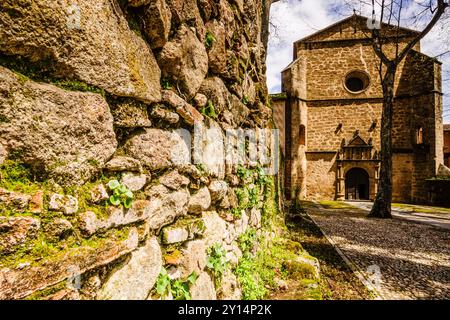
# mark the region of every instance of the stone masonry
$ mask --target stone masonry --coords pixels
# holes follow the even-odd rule
[[[367,18],[355,15],[294,43],[294,60],[282,73],[282,89],[287,98],[277,95],[274,104],[274,118],[285,137],[286,192],[288,196],[306,199],[374,199],[377,191],[380,157],[380,129],[382,106],[382,92],[378,69],[380,63],[365,32],[367,28]],[[395,100],[393,126],[393,201],[424,202],[428,201],[425,180],[434,177],[443,159],[443,140],[441,70],[441,63],[421,53],[419,43],[398,68],[395,83]],[[404,46],[408,40],[415,36],[416,32],[408,29],[400,29],[400,47]],[[395,27],[384,24],[382,31],[388,35],[396,33]],[[395,48],[394,43],[387,43],[383,49],[393,56]],[[360,88],[353,90],[348,87],[356,83]],[[284,114],[284,121],[280,120],[280,114]]]
[[[194,271],[197,276],[190,288],[189,297],[196,299],[241,299],[241,287],[232,271],[242,254],[237,243],[239,236],[250,229],[269,241],[275,230],[268,230],[262,205],[272,194],[258,184],[257,165],[267,166],[266,162],[253,163],[245,177],[238,177],[235,165],[227,163],[218,150],[226,129],[269,128],[271,112],[265,80],[265,66],[270,0],[102,0],[98,1],[78,0],[2,0],[0,4],[0,299],[172,299],[172,293],[163,296],[157,293],[155,284],[159,276],[170,277],[168,281],[185,283]],[[205,266],[209,250],[214,244],[222,247],[230,268],[216,287],[212,270]],[[199,143],[199,150],[191,152],[193,128],[215,129]],[[239,210],[236,195],[238,189],[253,191],[253,204]]]

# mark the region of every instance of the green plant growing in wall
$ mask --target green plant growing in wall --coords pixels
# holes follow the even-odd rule
[[[248,189],[249,199],[248,207],[251,208],[255,207],[258,205],[260,197],[259,198],[260,189],[258,185],[257,185],[252,188],[253,189]]]
[[[252,250],[257,240],[257,237],[256,230],[252,228],[249,228],[246,232],[239,236],[238,241],[239,248],[241,249],[244,255],[249,255],[251,250]]]
[[[226,251],[220,244],[216,243],[207,250],[208,257],[207,258],[206,266],[211,272],[214,276],[216,284],[216,286],[219,286],[223,275],[228,268],[229,264],[226,258]]]
[[[164,78],[161,81],[161,85],[164,90],[168,90],[172,89],[172,85],[170,83],[168,79]]]
[[[198,277],[198,276],[194,271],[185,279],[178,279],[174,280],[170,279],[166,269],[164,267],[160,273],[157,279],[156,284],[156,293],[164,299],[171,294],[172,294],[174,300],[191,300],[190,290],[190,286],[194,284]]]
[[[132,192],[125,186],[118,181],[116,180],[110,180],[107,185],[109,189],[113,191],[113,193],[110,197],[109,200],[111,204],[115,206],[119,206],[121,203],[126,209],[130,208],[134,197]]]
[[[261,185],[266,185],[269,181],[268,176],[267,178],[265,171],[263,170],[265,169],[260,166],[258,166],[257,169],[257,183]]]
[[[239,188],[235,190],[236,196],[238,200],[239,209],[247,209],[249,204],[249,196],[247,188],[243,187],[245,188]]]
[[[211,49],[212,46],[216,40],[213,34],[209,31],[207,31],[205,38],[205,46],[208,50]]]
[[[156,290],[157,294],[163,298],[167,297],[171,291],[171,280],[165,268],[163,268],[158,276],[156,283]]]
[[[245,180],[246,180],[251,176],[252,172],[252,171],[248,169],[241,165],[238,165],[237,170],[237,175],[240,179]]]
[[[231,211],[232,216],[235,218],[240,219],[242,216],[242,210],[238,208],[232,208]]]
[[[244,95],[243,99],[242,97],[242,102],[244,105],[248,105],[249,104],[249,100],[248,96]]]
[[[214,119],[217,119],[218,116],[215,110],[215,108],[212,102],[212,101],[209,100],[206,106],[205,106],[201,109],[201,113],[205,116],[207,116]]]

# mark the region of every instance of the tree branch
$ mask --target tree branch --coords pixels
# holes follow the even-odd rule
[[[399,64],[406,56],[413,47],[423,38],[427,35],[439,20],[444,13],[449,4],[444,2],[444,0],[438,0],[438,5],[434,15],[432,19],[422,32],[405,47],[400,54],[394,61],[395,64]]]

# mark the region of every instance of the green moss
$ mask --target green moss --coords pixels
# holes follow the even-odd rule
[[[288,260],[283,262],[283,266],[284,268],[291,277],[299,279],[314,279],[315,277],[315,268],[311,265],[306,263],[293,260]]]
[[[105,92],[104,90],[94,86],[85,83],[80,81],[74,80],[54,80],[53,83],[57,86],[66,90],[72,91],[91,92],[101,94],[104,98],[105,96]]]
[[[18,78],[18,80],[23,86],[27,81],[32,80],[40,82],[44,82],[51,83],[66,90],[98,93],[105,97],[106,95],[104,90],[92,85],[90,85],[81,81],[72,79],[62,79],[51,76],[54,70],[55,62],[50,59],[43,59],[38,62],[32,62],[25,58],[15,56],[11,57],[6,55],[0,54],[0,65],[12,70]]]
[[[306,279],[302,279],[299,283],[299,289],[301,290],[297,290],[298,294],[296,297],[297,300],[321,300],[323,299],[322,288],[320,284],[316,280]]]
[[[344,202],[338,201],[334,201],[322,200],[317,202],[322,206],[327,209],[357,209],[357,208]]]
[[[212,48],[213,45],[216,40],[213,34],[209,31],[206,32],[205,41],[205,46],[208,50]]]
[[[38,291],[32,294],[25,298],[25,300],[42,300],[42,299],[54,294],[66,288],[68,284],[64,281],[43,290]]]
[[[7,160],[0,165],[0,187],[4,188],[11,191],[20,192],[29,194],[34,193],[39,190],[43,186],[39,183],[34,183],[35,176],[32,170],[28,165],[10,160]]]
[[[23,85],[28,81],[31,79],[21,73],[16,71],[14,72],[18,78],[19,83],[22,85]]]
[[[203,114],[203,115],[217,120],[218,116],[215,110],[215,108],[212,102],[213,101],[208,101],[207,105],[201,109],[201,114]]]

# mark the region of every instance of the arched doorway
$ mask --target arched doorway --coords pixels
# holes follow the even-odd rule
[[[347,173],[345,179],[345,191],[346,199],[351,200],[369,200],[369,174],[364,169],[360,168],[351,168]]]

